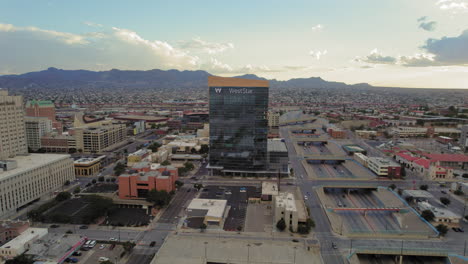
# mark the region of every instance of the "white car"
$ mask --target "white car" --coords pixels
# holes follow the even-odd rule
[[[110,259],[106,257],[100,257],[98,261],[101,262],[107,261]]]
[[[98,248],[101,250],[106,248],[107,247],[103,244]]]
[[[117,241],[117,238],[110,238],[109,241]]]
[[[304,199],[307,200],[308,200],[308,199],[307,195],[304,195]]]

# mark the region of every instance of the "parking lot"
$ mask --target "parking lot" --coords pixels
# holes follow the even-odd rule
[[[87,188],[82,192],[84,193],[113,193],[117,191],[118,189],[118,185],[114,183],[98,183],[96,184],[91,186]]]
[[[108,217],[106,220],[108,225],[119,226],[143,226],[148,225],[151,218],[146,212],[146,209],[136,208],[116,208],[110,212]]]
[[[228,215],[225,221],[223,229],[227,231],[235,231],[239,229],[243,230],[245,222],[247,207],[249,198],[260,198],[261,194],[261,188],[259,187],[248,186],[244,187],[236,186],[206,186],[202,191],[199,198],[208,199],[227,199],[227,204],[230,208]],[[245,188],[245,191],[241,192],[241,188]]]
[[[79,263],[92,264],[100,263],[99,259],[102,257],[106,258],[110,261],[114,263],[118,263],[119,260],[121,255],[124,250],[122,246],[120,245],[116,245],[112,250],[111,244],[104,244],[98,243],[94,248],[88,251],[80,251],[84,254],[79,258],[81,258]]]

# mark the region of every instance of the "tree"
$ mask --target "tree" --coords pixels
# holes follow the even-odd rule
[[[158,150],[161,146],[162,145],[157,142],[155,142],[153,143],[152,144],[148,146],[148,150],[149,148],[153,153],[158,151]]]
[[[201,147],[199,151],[200,154],[204,154],[209,152],[209,146],[207,144],[203,144],[202,146],[201,144]]]
[[[184,163],[184,166],[187,171],[190,171],[194,169],[194,167],[193,163],[189,162],[185,162],[187,163]]]
[[[446,225],[440,224],[436,226],[436,228],[439,232],[441,236],[444,236],[448,231],[448,227]]]
[[[449,199],[446,197],[440,197],[440,202],[446,206],[448,206],[450,203],[451,202],[450,199]]]
[[[70,185],[70,181],[68,180],[63,184],[66,186]]]
[[[163,166],[167,166],[172,165],[170,164],[172,163],[167,160],[164,161],[160,164]]]
[[[200,226],[200,231],[203,232],[206,230],[207,226],[205,223],[202,223]]]
[[[430,210],[425,210],[421,212],[421,217],[422,217],[427,221],[431,222],[433,221],[435,217],[434,213]]]
[[[134,248],[136,244],[132,242],[128,241],[126,241],[125,243],[124,241],[123,247],[125,252],[129,252]]]
[[[395,184],[391,184],[389,187],[390,189],[395,190],[397,186]]]
[[[95,184],[97,182],[96,179],[93,179],[92,182],[92,184]]]
[[[100,182],[104,182],[105,179],[104,176],[100,176],[99,178],[98,176],[98,181]]]
[[[71,194],[68,192],[61,192],[57,194],[55,198],[56,201],[59,202],[67,200],[71,198]]]
[[[149,202],[151,202],[157,206],[162,207],[168,205],[170,201],[171,197],[171,196],[167,191],[163,190],[159,191],[155,189],[152,189],[152,190],[148,192],[148,195],[146,199]]]
[[[12,259],[7,260],[5,263],[6,264],[32,264],[36,261],[32,258],[34,257],[23,255],[25,254],[22,254],[17,256]]]
[[[188,170],[184,167],[180,167],[179,169],[178,167],[178,175],[180,176],[184,175],[187,171]]]
[[[81,188],[79,186],[74,189],[74,194],[77,194],[81,192]]]
[[[115,182],[116,180],[116,178],[111,178],[111,182]]]
[[[283,231],[286,229],[286,224],[284,219],[282,218],[277,222],[276,226],[278,230]]]
[[[202,187],[203,189],[203,185],[198,183],[196,183],[195,185],[194,183],[194,188],[198,189],[196,190],[199,191]]]
[[[183,186],[185,184],[181,181],[177,180],[175,182],[176,187],[179,188]]]
[[[120,176],[124,171],[125,173],[125,165],[119,162],[119,164],[118,162],[114,168],[114,173],[116,176]]]
[[[428,189],[428,185],[420,185],[419,189],[420,187],[420,191],[421,190],[427,191]]]
[[[464,194],[464,192],[460,190],[455,190],[454,193],[455,195],[459,195],[460,196]]]

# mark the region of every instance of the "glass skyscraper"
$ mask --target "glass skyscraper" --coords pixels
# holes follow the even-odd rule
[[[268,124],[267,115],[269,95],[268,81],[233,78],[216,77],[208,76],[209,92],[209,107],[210,141],[209,167],[221,171],[226,174],[235,173],[239,173],[260,172],[268,169],[267,144]]]

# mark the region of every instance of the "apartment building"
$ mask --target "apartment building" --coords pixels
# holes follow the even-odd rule
[[[113,145],[120,143],[126,139],[126,128],[125,124],[102,123],[101,125],[93,127],[81,127],[75,128],[72,132],[76,140],[76,146],[77,150],[80,150],[85,153],[100,153],[105,149]]]
[[[41,142],[41,137],[47,134],[52,132],[52,122],[46,117],[25,117],[25,125],[27,142],[28,148],[32,150],[32,151],[36,151],[40,149],[42,145]]]
[[[60,134],[62,131],[62,126],[61,122],[57,121],[56,118],[55,104],[51,101],[31,100],[26,103],[25,111],[26,115],[26,116],[33,117],[45,117],[49,119],[52,123],[52,127],[58,131]]]
[[[27,145],[27,141],[25,133],[24,111],[23,106],[23,100],[22,96],[9,96],[7,91],[3,90],[0,90],[0,160],[9,158],[21,154],[28,154]]]
[[[281,219],[285,220],[287,230],[291,230],[296,233],[299,223],[305,223],[307,218],[307,213],[304,206],[300,202],[300,201],[295,199],[294,194],[286,192],[282,192],[273,198],[274,206],[274,216],[275,224]]]

